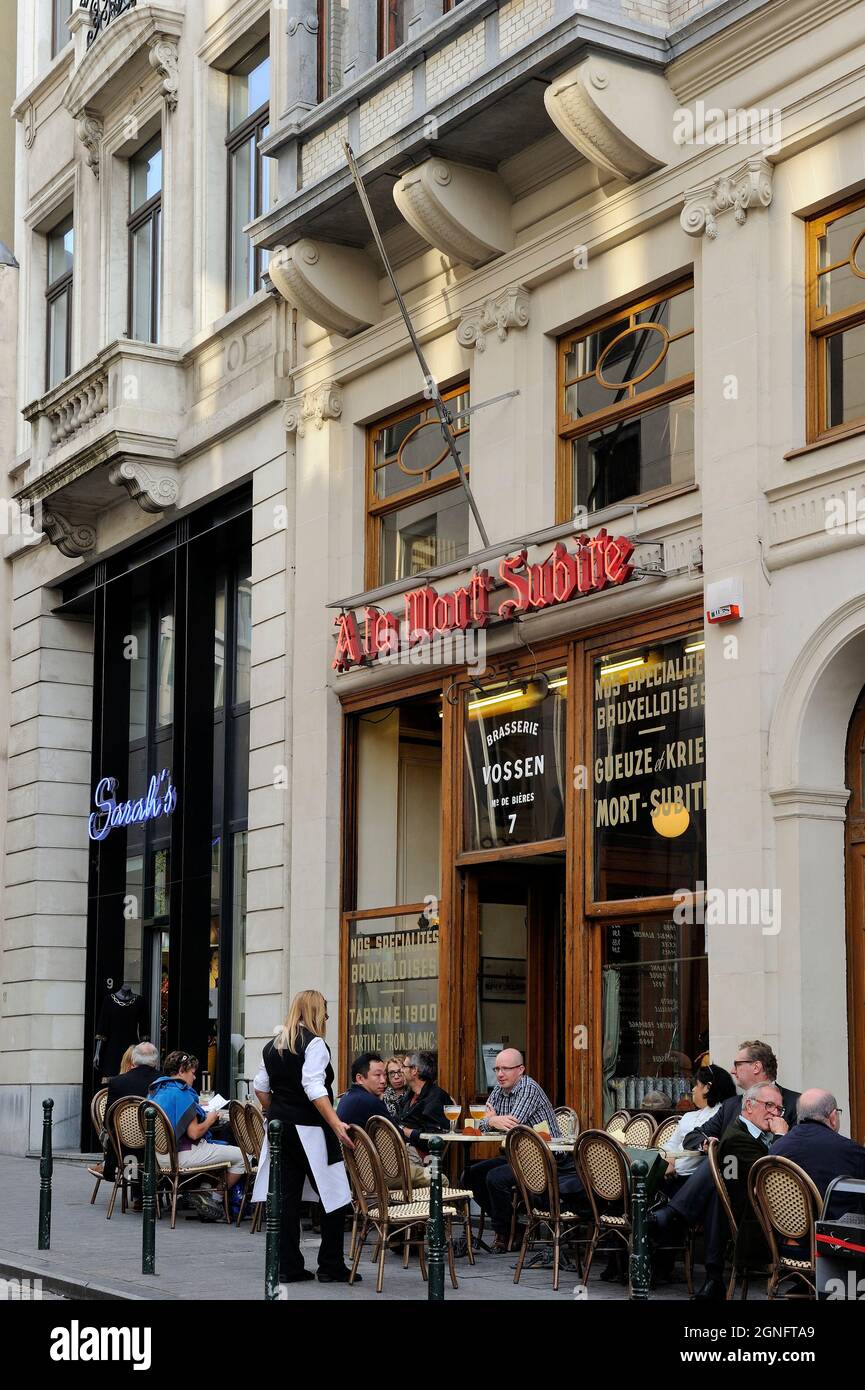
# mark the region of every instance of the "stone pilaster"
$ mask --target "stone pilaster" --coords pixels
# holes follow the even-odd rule
[[[286,12],[284,56],[285,66],[285,116],[289,123],[295,122],[316,105],[318,98],[318,57],[319,25],[317,0],[292,0]]]
[[[345,34],[344,85],[349,85],[377,62],[378,26],[377,5],[366,0],[362,3],[353,3],[349,5]]]

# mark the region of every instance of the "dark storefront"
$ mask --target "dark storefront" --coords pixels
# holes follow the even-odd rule
[[[83,831],[91,848],[88,897],[83,1144],[90,1144],[87,1103],[116,1047],[106,1037],[99,1067],[94,1066],[94,1044],[102,1022],[113,1013],[107,998],[126,984],[140,1000],[140,1028],[164,1053],[180,1046],[197,1055],[214,1088],[234,1096],[236,1079],[245,1073],[245,921],[251,631],[251,499],[246,491],[173,522],[144,544],[104,559],[64,587],[62,613],[92,623],[94,638],[91,815]]]

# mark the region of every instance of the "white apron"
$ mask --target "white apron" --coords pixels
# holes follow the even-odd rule
[[[324,1130],[320,1126],[297,1125],[296,1129],[310,1165],[318,1190],[317,1195],[306,1177],[301,1200],[314,1202],[319,1200],[327,1214],[351,1203],[351,1194],[344,1164],[341,1160],[332,1164],[328,1163]],[[251,1200],[255,1202],[266,1202],[269,1180],[269,1146],[267,1134],[265,1134]]]

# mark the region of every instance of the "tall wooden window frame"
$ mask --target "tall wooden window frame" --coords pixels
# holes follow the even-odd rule
[[[133,163],[158,148],[164,156],[161,132],[134,154],[129,162],[129,201],[130,211],[127,224],[128,266],[128,289],[127,308],[128,336],[135,340],[135,274],[134,251],[136,233],[149,224],[150,234],[149,264],[150,268],[150,297],[148,335],[136,340],[155,343],[159,341],[161,305],[162,255],[161,232],[164,165],[161,170],[159,191],[136,208],[132,209],[133,187]]]
[[[694,370],[640,394],[634,389],[650,372],[643,372],[623,385],[624,397],[607,408],[583,417],[574,417],[567,409],[567,392],[569,387],[593,374],[588,372],[572,379],[567,373],[567,357],[578,343],[613,323],[628,319],[628,328],[621,331],[614,342],[638,326],[637,315],[657,304],[693,289],[693,276],[688,276],[650,295],[606,313],[571,331],[559,339],[557,371],[557,430],[558,434],[556,499],[557,521],[565,521],[574,516],[573,441],[606,426],[637,417],[659,406],[694,395]],[[638,494],[640,500],[652,500],[681,490],[682,484],[670,483],[660,488]],[[693,322],[689,330],[672,335],[665,334],[667,341],[664,352],[652,365],[651,372],[665,359],[668,344],[695,334]],[[604,349],[595,367],[596,372],[613,342]]]
[[[828,422],[828,383],[827,360],[829,339],[865,324],[865,227],[852,239],[847,258],[820,267],[820,241],[832,224],[850,213],[865,208],[865,195],[860,195],[810,220],[806,225],[807,247],[807,346],[806,363],[807,441],[811,443],[859,432],[865,427],[865,411],[853,420],[830,426]],[[826,275],[849,264],[852,274],[862,281],[862,298],[855,304],[830,314],[821,302],[821,282]]]
[[[230,106],[228,115],[229,127],[225,140],[227,164],[226,275],[226,308],[231,309],[261,289],[270,254],[265,248],[251,248],[251,274],[248,280],[246,294],[241,298],[234,298],[234,258],[235,236],[240,229],[235,226],[235,171],[237,155],[243,146],[254,141],[253,160],[253,204],[248,221],[258,218],[265,210],[264,194],[269,185],[269,180],[260,146],[269,133],[270,119],[270,98],[232,128]],[[258,53],[269,56],[269,46],[265,41],[255,47],[228,76],[240,75],[238,70]]]
[[[470,910],[466,888],[471,871],[485,864],[517,864],[528,855],[565,851],[565,946],[563,968],[565,1055],[564,1089],[568,1103],[577,1107],[585,1127],[603,1123],[603,1068],[596,1063],[603,1050],[603,928],[612,921],[666,920],[677,903],[672,897],[592,903],[591,792],[575,789],[573,778],[565,778],[565,839],[500,850],[462,853],[464,766],[463,709],[471,684],[465,668],[447,668],[419,677],[401,679],[384,690],[357,691],[342,697],[343,718],[341,827],[341,873],[340,1008],[343,1079],[348,1071],[347,1020],[350,922],[354,919],[406,915],[420,909],[419,903],[356,911],[357,795],[357,743],[355,715],[437,690],[451,692],[442,703],[442,782],[441,890],[439,902],[439,1077],[462,1100],[474,1093],[478,944],[467,941],[464,926]],[[593,766],[592,700],[594,659],[613,649],[671,640],[695,632],[703,623],[702,605],[689,599],[636,616],[629,622],[611,618],[581,635],[535,645],[534,657],[510,651],[491,661],[484,680],[487,684],[505,676],[514,680],[538,670],[565,665],[574,699],[568,702],[565,767]],[[577,1042],[577,1029],[588,1029],[588,1048]]]
[[[430,401],[422,400],[383,418],[367,428],[367,481],[365,558],[365,583],[370,588],[380,585],[381,541],[385,516],[415,503],[461,486],[459,476],[455,468],[445,472],[441,476],[426,478],[386,497],[378,497],[376,493],[376,473],[380,470],[375,461],[376,443],[387,429],[415,415],[425,415],[424,424],[437,418],[435,408]],[[467,379],[441,393],[445,404],[464,394],[470,398],[470,385]],[[433,465],[423,471],[430,474],[439,469],[449,455],[443,440],[442,447]],[[470,432],[469,416],[462,421],[455,420],[453,434],[457,438]],[[463,463],[466,476],[470,476],[470,463]]]
[[[72,255],[74,263],[74,220],[71,214],[48,232],[46,237],[47,255],[47,269],[45,337],[45,385],[47,391],[70,375],[71,369],[72,323],[74,264],[51,281],[50,276],[51,239],[59,235],[63,236],[70,230],[73,234],[73,248]],[[54,315],[56,307],[61,300],[65,300],[66,315],[64,357],[64,369],[57,379],[53,381],[51,368],[54,343]]]
[[[380,60],[404,45],[408,38],[408,24],[412,17],[411,0],[378,0],[378,55]],[[398,27],[401,21],[403,28],[403,37],[398,37]]]

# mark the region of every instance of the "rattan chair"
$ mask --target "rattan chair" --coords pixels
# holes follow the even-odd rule
[[[664,1149],[669,1143],[678,1126],[680,1117],[675,1115],[667,1118],[660,1123],[657,1128],[652,1140],[651,1147],[658,1149]]]
[[[144,1100],[139,1103],[140,1123],[143,1132],[145,1123],[144,1111],[151,1104],[156,1112],[155,1131],[157,1162],[157,1183],[171,1189],[171,1229],[175,1229],[177,1200],[180,1190],[204,1176],[215,1177],[222,1196],[226,1224],[230,1224],[228,1204],[227,1173],[231,1165],[230,1159],[208,1164],[179,1166],[176,1139],[172,1125],[164,1111],[152,1100]]]
[[[382,1293],[385,1257],[389,1243],[395,1239],[404,1239],[406,1229],[420,1228],[420,1235],[409,1242],[418,1246],[422,1277],[427,1278],[424,1245],[426,1229],[430,1219],[429,1201],[391,1205],[384,1169],[375,1146],[365,1131],[359,1126],[349,1124],[348,1129],[354,1148],[343,1145],[344,1158],[357,1209],[358,1229],[349,1279],[350,1285],[354,1282],[369,1228],[375,1229],[377,1240],[378,1273],[376,1291]],[[450,1277],[454,1288],[458,1287],[454,1261],[451,1222],[457,1214],[453,1206],[444,1206],[443,1211]]]
[[[108,1088],[105,1086],[96,1091],[92,1098],[90,1106],[91,1125],[96,1134],[101,1138],[105,1120]],[[104,1177],[104,1155],[102,1164],[89,1165],[87,1171],[97,1179],[96,1180],[89,1204],[94,1204],[100,1183],[104,1181],[110,1181]]]
[[[244,1190],[239,1207],[236,1224],[239,1229],[247,1205],[249,1201],[257,1170],[257,1156],[253,1158],[253,1147],[248,1132],[246,1121],[246,1103],[232,1098],[228,1104],[229,1122],[236,1147],[240,1149],[245,1169]]]
[[[261,1152],[264,1144],[266,1122],[263,1113],[253,1101],[246,1101],[245,1106],[246,1131],[250,1145],[250,1155],[255,1164],[256,1174],[260,1163]],[[253,1203],[255,1209],[252,1216],[251,1229],[252,1234],[257,1233],[261,1226],[262,1217],[265,1207],[265,1202]]]
[[[575,1140],[580,1132],[580,1122],[576,1110],[567,1106],[561,1106],[554,1109],[561,1137],[570,1140]]]
[[[729,1227],[732,1250],[731,1258],[732,1262],[731,1274],[727,1290],[727,1300],[734,1300],[737,1285],[741,1279],[741,1300],[747,1300],[750,1278],[753,1273],[765,1274],[765,1266],[742,1265],[737,1255],[738,1239],[738,1224],[734,1215],[726,1185],[720,1171],[718,1156],[718,1139],[714,1137],[709,1139],[707,1149],[707,1158],[716,1191]]]
[[[544,1139],[529,1127],[519,1126],[507,1133],[505,1151],[528,1217],[514,1276],[514,1283],[518,1283],[527,1253],[536,1243],[551,1244],[553,1249],[553,1287],[556,1292],[559,1284],[560,1250],[562,1240],[575,1231],[581,1223],[586,1226],[586,1218],[575,1211],[562,1208],[556,1164]],[[543,1237],[537,1233],[545,1229],[549,1234]]]
[[[381,1160],[388,1186],[391,1205],[429,1201],[430,1186],[420,1186],[413,1183],[407,1146],[398,1128],[386,1117],[374,1115],[367,1122],[366,1131],[373,1142]],[[469,1263],[474,1265],[471,1225],[471,1202],[473,1197],[472,1190],[452,1187],[443,1179],[443,1202],[455,1207],[461,1215],[465,1233]],[[404,1264],[408,1262],[408,1244],[405,1245]],[[352,1238],[352,1254],[355,1231],[353,1227]]]
[[[105,1116],[105,1125],[116,1160],[114,1184],[105,1218],[110,1220],[114,1210],[118,1188],[121,1192],[121,1210],[124,1214],[127,1209],[125,1159],[127,1150],[142,1151],[142,1160],[145,1140],[139,1116],[139,1108],[143,1098],[134,1096],[120,1098],[111,1105]]]
[[[643,1148],[651,1148],[658,1124],[652,1115],[643,1111],[633,1116],[626,1125],[621,1135],[622,1142],[629,1146]]]
[[[767,1289],[767,1298],[816,1298],[816,1223],[822,1212],[822,1199],[819,1191],[807,1173],[792,1161],[781,1156],[769,1154],[752,1165],[748,1177],[748,1189],[750,1198],[770,1249],[771,1269]],[[788,1279],[804,1285],[804,1291],[779,1295],[778,1288]],[[801,1246],[799,1256],[783,1252],[778,1239],[784,1245],[793,1242],[806,1242],[807,1259]]]
[[[631,1113],[627,1110],[618,1110],[611,1115],[604,1127],[605,1132],[614,1136],[619,1136],[623,1133],[625,1128],[631,1117]]]
[[[587,1130],[579,1136],[575,1145],[575,1158],[579,1175],[592,1209],[592,1230],[588,1245],[582,1283],[587,1284],[595,1251],[603,1237],[612,1235],[629,1251],[631,1226],[628,1158],[619,1143],[605,1131]],[[618,1208],[610,1212],[609,1207]]]

